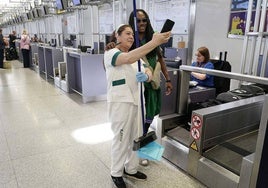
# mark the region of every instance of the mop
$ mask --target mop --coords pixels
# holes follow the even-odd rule
[[[163,147],[153,141],[157,139],[157,137],[155,131],[152,131],[148,133],[145,133],[145,125],[144,112],[144,108],[143,104],[144,104],[142,83],[140,83],[140,93],[141,113],[143,129],[143,136],[140,137],[134,140],[133,148],[134,152],[138,150],[138,155],[143,158],[145,159],[154,160],[160,160],[161,157],[163,152]],[[133,0],[133,7],[134,21],[135,33],[136,47],[139,47],[139,41],[138,34],[136,10],[136,2],[137,1]],[[138,70],[140,73],[141,69],[141,63],[139,59],[138,61]]]

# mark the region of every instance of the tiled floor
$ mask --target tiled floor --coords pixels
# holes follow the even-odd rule
[[[22,64],[17,61],[12,61],[12,69],[0,69],[0,188],[112,188],[113,184],[110,178],[110,141],[112,136],[107,119],[106,101],[83,104],[80,96],[76,94],[70,94],[66,93],[54,86],[53,82],[48,82],[44,79],[40,77],[38,73],[30,69],[22,68]],[[204,186],[196,180],[162,159],[160,162],[151,162],[148,167],[140,167],[140,170],[144,172],[148,175],[148,180],[144,182],[126,180],[128,188],[203,188]]]

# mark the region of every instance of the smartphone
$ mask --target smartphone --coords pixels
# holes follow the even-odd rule
[[[162,33],[166,32],[171,31],[175,23],[175,22],[169,19],[167,19],[164,24],[162,29],[161,32]]]

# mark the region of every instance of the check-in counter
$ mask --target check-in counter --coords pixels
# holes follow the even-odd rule
[[[20,48],[20,39],[16,39],[15,44],[17,53],[19,57],[19,61],[22,62],[23,62],[22,54]]]
[[[58,48],[40,44],[38,48],[39,69],[39,73],[42,74],[42,72],[45,76],[45,77],[46,80],[51,79],[55,79],[53,78],[57,75],[57,71],[54,70],[58,68],[58,62],[63,61],[63,52],[61,48]]]
[[[30,65],[34,71],[35,70],[37,72],[38,72],[38,68],[39,70],[38,65],[38,43],[31,43],[30,54]]]
[[[62,48],[58,48],[49,46],[45,46],[47,47],[44,47],[45,53],[44,52],[45,58],[45,62],[46,72],[47,78],[54,78],[57,74],[58,76],[58,62],[64,61],[63,60],[63,52]]]
[[[76,52],[67,52],[66,56],[67,64],[67,70],[68,82],[69,92],[75,92],[81,95],[84,103],[92,101],[106,100],[106,96],[107,90],[106,88],[107,84],[105,71],[103,67],[103,54],[92,54]]]
[[[161,108],[159,115],[160,116],[162,116],[175,113],[177,109],[177,87],[179,80],[179,69],[178,69],[167,67],[167,71],[173,87],[172,91],[170,95],[166,95],[166,85],[165,78],[162,73],[161,76],[161,80],[160,84],[161,90],[161,97],[162,101]]]
[[[213,96],[216,92],[211,88],[189,88],[190,72],[195,72],[253,83],[267,85],[268,81],[267,78],[253,76],[223,71],[207,69],[182,65],[180,67],[180,76],[178,88],[178,92],[177,113],[167,115],[158,117],[157,122],[156,132],[159,142],[166,148],[162,156],[175,165],[181,168],[209,187],[222,188],[227,186],[236,188],[253,187],[259,186],[250,186],[252,177],[256,178],[263,168],[258,169],[260,159],[266,160],[261,153],[264,149],[265,144],[262,145],[264,138],[259,136],[264,136],[266,131],[262,128],[267,127],[267,100],[268,96],[260,95],[231,102],[194,110],[188,115],[187,111],[189,99],[198,103],[197,99],[202,101],[210,95]],[[268,174],[263,174],[266,179]],[[190,115],[190,119],[186,117]],[[213,177],[209,179],[206,177]]]
[[[40,76],[41,74],[45,75],[46,73],[45,63],[44,50],[44,46],[41,44],[39,44],[38,49],[38,56],[39,68],[39,72]]]

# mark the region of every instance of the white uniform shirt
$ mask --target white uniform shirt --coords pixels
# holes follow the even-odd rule
[[[106,70],[107,84],[107,101],[110,102],[129,102],[138,105],[139,98],[139,94],[138,83],[136,80],[136,75],[137,71],[135,70],[131,64],[125,64],[117,66],[115,66],[116,59],[121,52],[119,49],[115,48],[104,53],[104,62]]]

